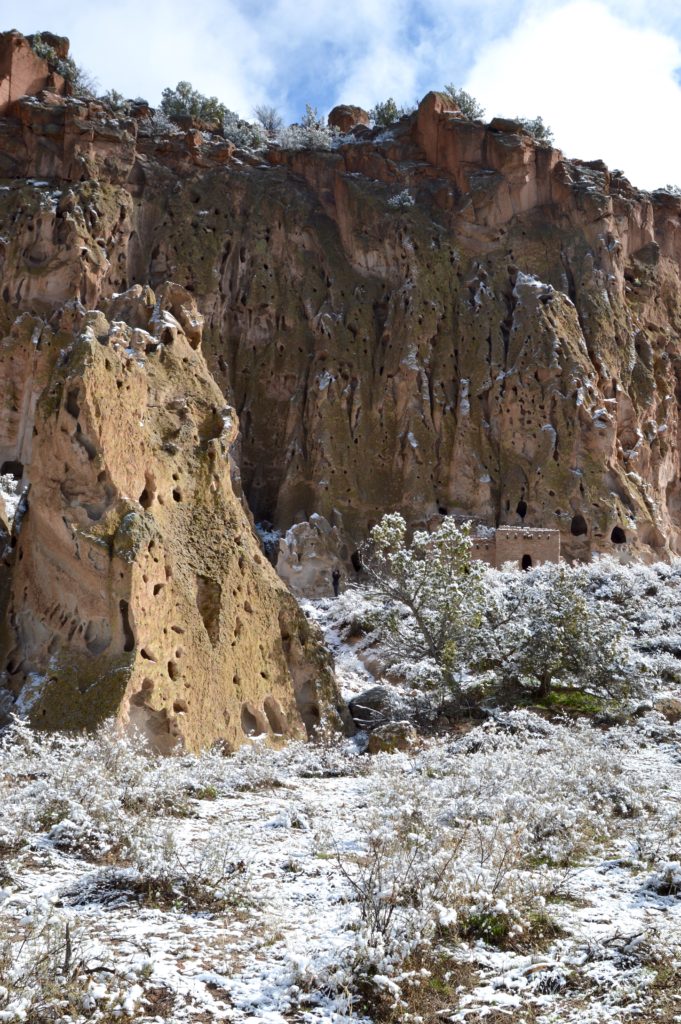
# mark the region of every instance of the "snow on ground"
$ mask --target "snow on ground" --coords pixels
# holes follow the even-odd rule
[[[377,1021],[542,1024],[622,1024],[629,1021],[681,1021],[681,848],[681,729],[652,711],[626,726],[598,730],[586,722],[552,722],[519,710],[466,732],[427,740],[411,752],[368,756],[354,739],[271,751],[258,744],[228,758],[216,753],[160,759],[104,730],[95,738],[38,737],[19,724],[5,740],[0,753],[0,1021],[229,1021],[235,1024],[343,1024]],[[305,609],[326,628],[343,684],[354,694],[373,682],[354,644],[342,640],[327,601]]]
[[[10,474],[2,474],[0,477],[0,505],[3,504],[10,524],[14,521],[15,515],[20,502],[23,489],[20,481],[18,481]]]

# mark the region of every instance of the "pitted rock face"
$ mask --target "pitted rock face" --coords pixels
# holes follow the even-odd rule
[[[312,629],[261,553],[246,514],[231,489],[229,457],[238,429],[236,417],[211,377],[200,352],[201,318],[190,292],[169,284],[155,298],[149,289],[136,288],[110,301],[110,321],[99,311],[81,311],[70,333],[24,316],[2,346],[9,392],[16,396],[18,411],[2,424],[5,456],[13,449],[25,460],[22,470],[29,485],[26,515],[17,531],[7,608],[4,684],[16,699],[15,708],[48,727],[91,727],[111,715],[147,734],[155,748],[166,753],[180,745],[194,750],[219,740],[232,747],[261,734],[273,742],[304,736],[330,714],[338,722],[331,668]]]
[[[450,512],[498,525],[559,528],[563,553],[586,558],[595,550],[654,558],[681,551],[681,469],[677,395],[681,376],[681,199],[666,192],[643,193],[600,162],[567,161],[559,151],[535,142],[517,122],[497,119],[487,126],[468,120],[440,93],[430,93],[413,116],[387,129],[365,127],[330,151],[237,152],[221,138],[182,132],[160,137],[147,118],[118,119],[101,105],[18,101],[19,122],[1,122],[0,172],[11,181],[0,194],[0,321],[6,333],[23,311],[50,317],[66,300],[108,310],[113,294],[172,281],[192,296],[203,321],[203,351],[226,400],[239,412],[240,435],[234,451],[246,497],[256,520],[267,520],[282,533],[316,513],[339,525],[347,551],[354,551],[383,512],[398,509],[415,525]],[[168,311],[187,338],[179,304]]]

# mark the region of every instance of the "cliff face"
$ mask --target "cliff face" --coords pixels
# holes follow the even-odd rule
[[[94,404],[100,387],[107,395],[119,370],[100,370],[118,321],[146,331],[138,300],[123,312],[111,312],[111,297],[136,285],[184,295],[204,318],[202,348],[217,386],[198,365],[189,317],[177,336],[208,390],[202,406],[233,405],[234,456],[252,514],[282,529],[317,512],[338,528],[347,558],[382,512],[399,508],[414,524],[444,513],[461,513],[491,525],[514,524],[560,528],[564,553],[586,558],[592,550],[623,551],[650,559],[681,551],[678,397],[681,368],[681,200],[666,193],[643,194],[602,164],[567,161],[558,150],[536,144],[516,123],[497,120],[487,126],[465,120],[436,93],[426,97],[416,114],[388,130],[353,129],[332,152],[272,150],[257,156],[195,130],[155,138],[147,120],[112,115],[103,106],[45,94],[16,101],[0,124],[0,325],[10,338],[4,357],[20,362],[15,395],[2,415],[2,452],[25,465],[31,482],[29,526],[37,500],[56,517],[65,499],[38,482],[41,436],[76,429],[64,405],[41,421],[45,386],[70,375],[70,361],[50,369],[30,339],[34,317],[61,324],[51,345],[72,345]],[[117,508],[107,544],[125,517],[121,503],[147,492],[146,473],[166,499],[166,508],[134,510],[142,529],[172,512],[182,551],[193,533],[173,497],[162,423],[142,440],[127,421],[120,427],[147,452],[130,478],[113,481],[110,466],[124,457],[90,420],[80,423],[98,451],[111,450],[106,481],[87,478],[88,502]],[[200,439],[185,455],[186,472],[210,483],[219,437],[203,437],[200,416],[190,412]],[[83,313],[64,326],[72,300],[107,314],[96,344],[83,335]],[[161,359],[154,351],[129,379],[142,408],[159,387],[147,379]],[[149,674],[133,668],[124,693],[157,712],[154,695],[179,689],[142,687]],[[125,648],[120,607],[127,581],[93,617],[112,622]],[[215,577],[195,543],[193,579]],[[173,660],[171,637],[154,656],[157,667]],[[21,411],[37,402],[37,441]],[[134,562],[152,589],[164,581]],[[174,377],[160,391],[183,391]],[[73,543],[65,523],[59,544]],[[164,604],[163,623],[178,615]]]
[[[31,483],[14,532],[15,547],[11,555],[5,642],[6,690],[38,725],[87,728],[110,714],[143,730],[160,751],[171,751],[179,742],[193,750],[220,739],[233,748],[249,736],[303,737],[334,711],[335,691],[329,663],[300,611],[261,553],[247,516],[233,490],[228,463],[238,423],[208,371],[199,349],[201,320],[190,294],[171,284],[157,294],[137,286],[108,303],[106,312],[85,310],[79,302],[65,305],[50,323],[27,314],[18,320],[0,350],[7,393],[4,441],[5,466]]]
[[[131,192],[118,182],[134,154],[134,129],[106,124],[102,143],[83,106],[50,98],[43,104],[23,99],[18,109],[36,151],[22,151],[20,122],[4,121],[3,130],[26,162],[20,178],[10,175],[0,187],[0,370],[4,383],[0,419],[0,474],[8,502],[0,507],[0,613],[0,714],[17,710],[46,727],[91,727],[110,715],[143,731],[158,750],[197,749],[218,741],[231,748],[256,735],[275,743],[312,733],[323,721],[335,729],[343,724],[331,663],[318,637],[260,550],[241,492],[238,469],[233,459],[239,421],[208,370],[201,348],[204,320],[191,293],[175,283],[127,287],[127,262],[134,239],[135,209]],[[36,179],[28,168],[37,165],[52,179]]]
[[[15,121],[6,120],[0,230],[6,241],[1,273],[8,316],[26,308],[40,312],[76,295],[88,306],[130,285],[174,281],[190,289],[206,319],[204,346],[209,366],[240,418],[240,462],[244,488],[254,514],[282,528],[317,511],[341,526],[352,550],[383,510],[399,507],[414,522],[446,509],[498,524],[519,523],[560,527],[568,554],[613,549],[612,530],[619,526],[632,550],[647,557],[678,550],[679,474],[677,400],[680,318],[681,203],[667,193],[642,194],[602,165],[566,161],[558,151],[538,145],[512,122],[473,123],[446,109],[443,98],[431,93],[413,117],[382,133],[362,127],[334,152],[270,151],[265,159],[235,153],[232,144],[191,131],[158,140],[134,119],[114,119],[96,104],[28,99],[15,104]],[[26,187],[21,180],[39,174],[47,185]]]

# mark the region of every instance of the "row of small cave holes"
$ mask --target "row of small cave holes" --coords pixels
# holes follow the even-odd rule
[[[573,536],[583,536],[588,534],[588,526],[585,518],[581,513],[577,513],[572,517],[570,531]],[[615,526],[611,532],[611,541],[616,544],[625,544],[627,539],[625,531],[619,526]],[[520,518],[524,520],[527,512],[527,504],[522,498],[518,503],[516,511]]]

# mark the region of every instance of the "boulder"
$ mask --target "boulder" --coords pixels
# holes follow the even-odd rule
[[[511,134],[522,134],[529,135],[529,133],[521,121],[514,119],[495,117],[489,124],[489,131]]]
[[[63,93],[65,88],[64,80],[58,75],[54,74],[48,63],[34,52],[31,45],[31,37],[24,37],[21,33],[14,31],[0,33],[0,116],[5,116],[11,105],[23,96],[34,96],[48,87],[57,92]],[[45,32],[42,37],[47,44],[53,46],[59,58],[68,56],[69,41],[64,37],[58,37]]]
[[[681,699],[672,697],[661,697],[654,701],[654,710],[663,716],[671,724],[675,724],[681,720]]]
[[[351,717],[358,727],[364,729],[374,729],[385,724],[404,718],[407,707],[406,701],[393,689],[381,686],[374,686],[351,699],[348,706]]]
[[[345,134],[349,132],[357,125],[369,125],[369,113],[356,105],[336,105],[329,113],[328,118],[328,123],[331,128],[337,128],[341,133]]]
[[[333,595],[332,575],[335,569],[341,572],[341,587],[349,577],[353,578],[357,575],[349,562],[347,547],[337,526],[332,526],[326,518],[313,512],[309,520],[293,525],[279,542],[276,564],[278,574],[297,597],[318,598]]]
[[[419,736],[413,725],[407,721],[397,721],[380,726],[370,733],[366,750],[370,754],[404,752],[414,749],[420,742]]]

